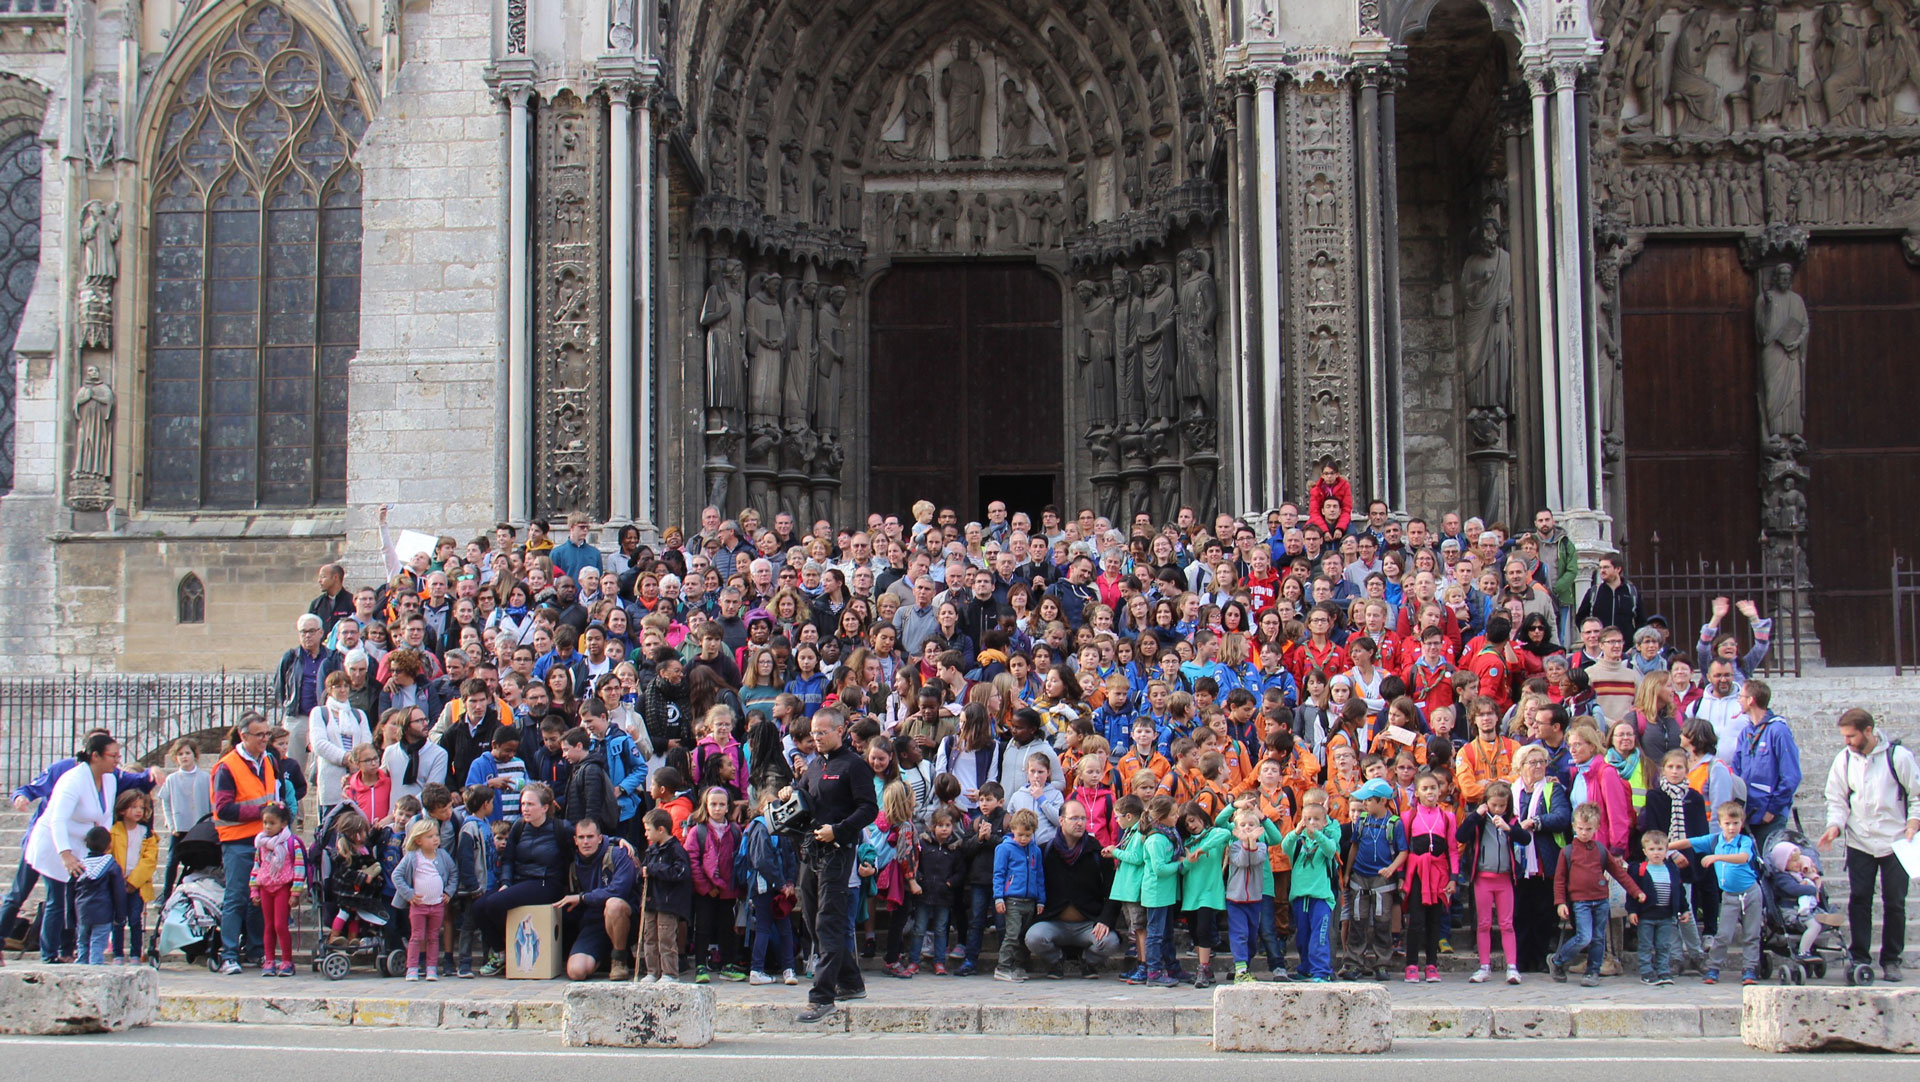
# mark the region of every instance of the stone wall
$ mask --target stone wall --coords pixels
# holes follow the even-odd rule
[[[438,0],[408,9],[403,44],[404,66],[366,133],[361,152],[365,183],[360,351],[350,368],[351,425],[348,466],[348,560],[352,582],[382,576],[375,516],[381,504],[393,504],[392,526],[465,535],[491,525],[502,510],[498,495],[503,484],[506,227],[504,106],[493,100],[483,77],[490,53],[492,6],[484,0]]]
[[[1458,263],[1449,230],[1450,170],[1443,159],[1442,133],[1402,131],[1397,146],[1399,203],[1403,429],[1407,511],[1437,524],[1439,514],[1461,507],[1461,417],[1464,411],[1458,374],[1455,284]]]

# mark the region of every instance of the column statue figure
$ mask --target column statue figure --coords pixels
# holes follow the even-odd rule
[[[1804,406],[1805,352],[1809,323],[1805,300],[1792,289],[1793,267],[1783,262],[1770,267],[1756,301],[1755,327],[1759,347],[1760,417],[1763,440],[1791,442],[1802,436]]]
[[[1464,316],[1464,335],[1467,381],[1468,408],[1500,410],[1503,419],[1510,405],[1513,347],[1509,317],[1512,304],[1512,278],[1510,254],[1500,246],[1499,221],[1490,215],[1483,219],[1473,238],[1473,250],[1462,266],[1460,291]]]
[[[75,510],[104,512],[111,504],[112,417],[115,406],[114,392],[104,381],[98,365],[87,365],[84,371],[82,383],[73,397],[71,409],[74,422],[73,442],[74,448],[68,502]]]
[[[947,122],[949,157],[956,160],[979,159],[981,152],[982,113],[986,100],[985,77],[979,64],[973,57],[972,42],[962,38],[957,44],[955,57],[941,74],[940,89],[948,107]]]
[[[1206,249],[1194,248],[1180,252],[1177,262],[1180,278],[1178,305],[1178,381],[1184,416],[1188,418],[1212,417],[1217,389],[1217,354],[1215,325],[1219,309],[1215,280],[1211,271],[1211,255]]]

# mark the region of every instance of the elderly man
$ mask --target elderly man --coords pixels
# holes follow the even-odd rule
[[[325,700],[325,678],[332,672],[342,670],[341,656],[326,648],[323,642],[325,627],[323,619],[309,612],[296,619],[297,644],[283,654],[276,668],[275,683],[275,701],[283,712],[297,752],[294,758],[305,766],[309,715]]]
[[[1062,808],[1057,835],[1046,846],[1042,857],[1048,918],[1029,927],[1024,941],[1031,954],[1046,967],[1046,976],[1060,980],[1064,975],[1063,948],[1081,947],[1080,968],[1082,977],[1095,979],[1103,962],[1119,953],[1122,941],[1113,930],[1121,905],[1110,898],[1115,862],[1103,855],[1098,840],[1088,833],[1088,812],[1079,801],[1068,801]]]
[[[895,626],[899,633],[900,644],[909,655],[918,654],[921,644],[938,632],[938,620],[934,600],[936,585],[931,577],[923,574],[913,584],[913,600],[910,606],[904,605],[895,613]]]
[[[609,980],[622,982],[632,977],[632,916],[638,876],[634,857],[622,842],[606,839],[596,821],[585,817],[574,824],[575,857],[570,892],[553,905],[564,913],[566,935],[571,941],[565,968],[570,981],[588,981],[610,954]]]
[[[220,916],[222,975],[241,974],[241,951],[243,934],[249,955],[262,949],[262,922],[259,907],[248,900],[256,839],[262,828],[262,807],[278,798],[278,776],[275,759],[266,748],[271,727],[266,717],[254,711],[243,716],[233,733],[231,749],[217,762],[212,779],[213,817],[221,847],[224,887]]]

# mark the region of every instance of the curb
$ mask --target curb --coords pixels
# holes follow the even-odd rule
[[[1017,1036],[1212,1036],[1213,1012],[1211,1005],[1183,1004],[1168,1007],[986,1004],[885,1004],[854,1001],[822,1024],[803,1025],[795,1021],[796,1003],[718,1003],[715,1009],[715,1032],[736,1035],[803,1032],[983,1034]],[[451,999],[261,995],[162,994],[158,1019],[168,1022],[507,1030],[559,1032],[562,1008],[557,1000]],[[1655,1039],[1730,1038],[1739,1036],[1741,1006],[1664,1005],[1462,1007],[1394,1006],[1394,1039],[1445,1038],[1537,1039]]]

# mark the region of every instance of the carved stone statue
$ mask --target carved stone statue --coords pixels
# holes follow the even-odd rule
[[[1116,370],[1115,391],[1118,420],[1123,424],[1138,426],[1146,417],[1140,368],[1140,350],[1136,336],[1137,304],[1133,276],[1123,267],[1115,266],[1112,272],[1110,293],[1113,307],[1113,339],[1116,351]]]
[[[911,160],[929,159],[932,154],[934,114],[929,84],[926,75],[915,75],[909,84],[903,108],[905,124],[905,141],[895,149],[895,155]]]
[[[801,281],[796,285],[790,282],[785,308],[785,316],[788,339],[782,395],[782,416],[788,428],[810,425],[813,412],[813,392],[817,369],[817,305],[819,289],[816,269],[809,263],[804,269]]]
[[[1792,290],[1793,266],[1783,262],[1770,267],[1756,302],[1755,327],[1759,346],[1760,412],[1762,438],[1787,440],[1801,437],[1804,408],[1805,348],[1809,327],[1808,315],[1804,299]]]
[[[718,194],[728,194],[732,192],[735,179],[736,153],[732,127],[723,118],[715,117],[709,142],[709,157],[708,180],[713,191]]]
[[[1213,416],[1217,384],[1217,354],[1215,325],[1219,309],[1217,291],[1211,268],[1211,255],[1206,249],[1194,248],[1179,253],[1177,265],[1181,280],[1178,298],[1178,382],[1184,417],[1191,419]]]
[[[1824,4],[1818,18],[1819,36],[1814,52],[1814,64],[1829,125],[1856,127],[1865,124],[1865,101],[1869,93],[1869,82],[1860,28],[1847,20],[1845,9],[1837,2]]]
[[[746,309],[746,336],[748,355],[748,384],[747,411],[755,421],[771,421],[780,417],[781,409],[783,351],[787,338],[786,316],[779,299],[782,277],[777,272],[757,276]]]
[[[749,136],[749,154],[746,164],[746,196],[764,208],[766,204],[767,168],[765,158],[767,143],[765,135],[754,133]]]
[[[1908,85],[1916,85],[1916,76],[1920,76],[1920,57],[1916,56],[1911,41],[1897,30],[1890,34],[1888,23],[1883,21],[1868,29],[1866,48],[1866,65],[1868,77],[1867,124],[1873,127],[1884,127],[1892,123],[1900,112],[1895,105],[1895,96]],[[1901,122],[1910,122],[1910,117],[1899,115]]]
[[[83,380],[72,401],[72,414],[75,424],[73,436],[74,449],[69,502],[75,509],[90,511],[105,510],[110,503],[110,489],[112,442],[112,417],[115,406],[114,392],[104,382],[100,367],[88,364],[84,371]]]
[[[1178,416],[1174,375],[1177,354],[1175,318],[1177,305],[1176,295],[1168,280],[1169,276],[1162,266],[1150,262],[1141,269],[1141,286],[1142,300],[1135,332],[1140,345],[1140,367],[1146,416],[1151,423],[1168,420]]]
[[[836,285],[827,290],[818,312],[817,341],[817,375],[814,395],[815,427],[824,437],[836,434],[840,427],[840,404],[842,375],[844,368],[845,342],[841,315],[848,293],[846,287]]]
[[[1082,307],[1080,324],[1076,341],[1076,360],[1082,369],[1088,396],[1088,421],[1091,426],[1110,426],[1115,422],[1114,354],[1112,332],[1112,303],[1101,282],[1083,279],[1076,286],[1076,295]]]
[[[791,215],[805,214],[805,207],[802,201],[800,167],[801,153],[798,144],[790,144],[783,148],[782,159],[779,169],[780,201],[780,213]]]
[[[1790,473],[1781,477],[1775,486],[1766,495],[1765,517],[1768,530],[1793,533],[1806,531],[1807,525],[1807,500],[1805,494],[1798,490],[1796,477]]]
[[[1033,149],[1031,145],[1033,113],[1022,88],[1011,78],[1003,82],[1001,92],[1002,100],[1000,118],[1000,153],[1003,158],[1018,158],[1029,156]]]
[[[947,123],[949,154],[954,160],[971,160],[980,158],[982,114],[986,100],[985,78],[979,63],[974,60],[972,42],[961,38],[956,47],[955,57],[941,74],[941,93],[947,104]]]
[[[1103,99],[1095,89],[1089,88],[1084,92],[1084,104],[1090,136],[1096,146],[1110,137],[1109,126],[1109,112]]]
[[[812,206],[812,225],[823,229],[832,227],[834,220],[834,194],[830,177],[831,171],[831,155],[822,150],[815,155],[815,171],[811,184]]]
[[[1755,23],[1745,31],[1738,45],[1739,56],[1735,65],[1745,75],[1751,122],[1756,126],[1764,123],[1781,124],[1784,120],[1787,107],[1798,102],[1800,89],[1797,77],[1800,27],[1796,25],[1791,34],[1777,26],[1777,10],[1773,4],[1764,4],[1759,8]]]
[[[699,319],[705,330],[708,392],[707,406],[711,421],[726,422],[740,406],[740,384],[745,345],[746,312],[742,286],[745,266],[738,260],[727,258],[709,259],[709,287],[704,298]]]
[[[1469,408],[1507,411],[1511,398],[1513,344],[1511,334],[1512,279],[1510,254],[1500,245],[1498,218],[1490,216],[1483,219],[1473,238],[1473,250],[1462,265],[1460,290],[1463,309],[1468,404]]]
[[[117,245],[121,235],[120,206],[117,202],[110,204],[97,199],[87,201],[82,210],[81,236],[85,251],[84,272],[86,280],[93,283],[111,283],[118,278]]]
[[[1711,26],[1709,8],[1693,8],[1683,17],[1673,49],[1667,82],[1669,102],[1676,106],[1677,130],[1683,134],[1717,134],[1723,131],[1721,119],[1725,92],[1708,78],[1706,69],[1708,53],[1721,41],[1721,30]]]

